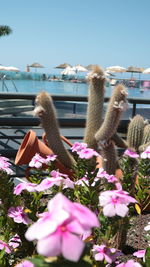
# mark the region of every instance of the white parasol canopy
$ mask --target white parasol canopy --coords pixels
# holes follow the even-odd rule
[[[111,67],[107,67],[106,70],[107,71],[114,72],[123,73],[121,72],[126,72],[126,68],[119,66],[109,66]]]
[[[21,71],[19,69],[13,66],[7,66],[9,67],[5,67],[5,70],[9,71],[13,71],[16,72]]]
[[[75,75],[76,73],[74,69],[73,71],[73,68],[68,66],[68,67],[64,69],[61,73],[61,74],[66,75]]]
[[[73,70],[77,73],[78,72],[88,72],[88,70],[84,67],[81,65],[80,64],[73,66],[72,69]]]
[[[6,70],[7,67],[5,66],[0,65],[0,70]]]
[[[150,74],[150,68],[148,68],[144,70],[143,73],[146,74]]]

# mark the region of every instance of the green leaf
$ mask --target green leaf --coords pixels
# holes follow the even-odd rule
[[[146,267],[150,267],[150,247],[148,248],[147,248],[145,257],[145,261]]]

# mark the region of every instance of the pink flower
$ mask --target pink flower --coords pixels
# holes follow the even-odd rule
[[[0,170],[5,172],[10,175],[14,173],[13,172],[9,167],[12,165],[8,162],[9,160],[9,159],[5,157],[0,156]]]
[[[0,241],[0,250],[6,249],[5,250],[5,252],[9,254],[10,252],[11,254],[11,251],[8,244],[1,240]]]
[[[109,183],[115,183],[119,180],[113,175],[108,175],[107,178],[106,178]]]
[[[16,248],[21,244],[21,240],[17,234],[9,240],[9,246],[15,248]]]
[[[138,258],[144,258],[146,251],[147,250],[140,250],[138,251],[133,253],[133,255],[137,257]]]
[[[54,170],[50,172],[50,175],[54,178],[63,177],[64,178],[68,178],[68,175],[61,173],[58,171],[57,171]]]
[[[17,267],[34,267],[35,265],[29,261],[28,260],[24,260],[26,261],[23,261],[20,263],[15,266]]]
[[[48,164],[52,161],[55,161],[57,157],[57,155],[51,154],[52,155],[47,155],[45,160],[44,158],[44,163],[47,164]]]
[[[78,152],[86,148],[87,148],[87,144],[85,143],[75,142],[71,148],[72,152]]]
[[[30,220],[27,215],[23,210],[23,207],[19,206],[17,207],[10,207],[8,211],[8,216],[12,218],[13,218],[14,222],[19,223],[27,224],[31,221]]]
[[[99,154],[97,152],[90,148],[86,148],[82,149],[82,150],[77,152],[77,154],[78,154],[80,158],[85,159],[89,159],[93,157],[94,156],[99,156]]]
[[[138,154],[130,149],[126,149],[128,150],[125,150],[124,155],[127,156],[131,157],[132,158],[137,158],[140,156]]]
[[[128,211],[128,207],[127,207],[131,202],[135,203],[136,201],[135,199],[130,196],[129,196],[127,192],[122,190],[113,190],[109,191],[106,191],[101,193],[99,197],[99,202],[101,207],[102,206],[103,207],[103,211],[104,215],[108,217],[112,217],[116,215],[123,217],[127,215]]]
[[[104,260],[109,263],[111,263],[115,261],[117,257],[121,255],[122,253],[118,251],[114,248],[109,248],[104,245],[94,245],[92,250],[94,258],[97,261],[104,261]]]
[[[98,178],[106,178],[107,180],[108,175],[106,171],[105,172],[103,168],[99,168],[97,175]]]
[[[54,185],[55,185],[59,186],[61,184],[64,179],[60,177],[56,178],[52,178],[54,177],[50,178],[47,178],[43,180],[40,184],[36,186],[36,190],[40,192],[41,191],[42,191],[46,190],[50,188]]]
[[[26,238],[30,241],[36,239],[38,240],[37,247],[38,253],[47,257],[50,256],[57,256],[61,254],[67,259],[73,261],[78,261],[82,253],[85,244],[82,240],[81,237],[87,230],[91,230],[92,227],[98,227],[99,223],[96,215],[87,208],[82,205],[78,203],[73,203],[62,194],[58,193],[53,199],[49,201],[48,206],[48,212],[43,213],[37,222],[30,226],[25,235]]]
[[[29,163],[29,166],[33,168],[33,167],[36,168],[40,168],[43,166],[41,165],[45,163],[45,159],[42,157],[37,153],[35,155]]]
[[[36,190],[37,184],[32,183],[22,182],[23,183],[19,183],[14,189],[14,194],[16,195],[20,195],[23,190],[27,190],[29,192],[35,192]]]
[[[85,177],[84,177],[80,179],[75,182],[76,186],[77,185],[85,186],[85,184],[89,185],[89,180]]]
[[[146,159],[146,158],[150,159],[150,147],[149,145],[143,153],[141,153],[141,158]]]
[[[132,260],[130,260],[125,263],[121,263],[115,266],[118,267],[142,267],[141,264]]]

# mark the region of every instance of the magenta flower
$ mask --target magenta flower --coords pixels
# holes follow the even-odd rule
[[[146,251],[147,250],[140,250],[135,252],[132,254],[138,258],[144,258]]]
[[[50,175],[54,178],[63,177],[64,178],[68,178],[68,175],[66,174],[61,173],[58,171],[54,170],[50,172]]]
[[[29,192],[35,192],[36,190],[37,184],[25,182],[21,182],[23,183],[19,183],[14,189],[14,194],[16,195],[20,195],[23,190],[27,190]]]
[[[56,178],[48,178],[44,179],[41,183],[36,186],[36,190],[40,192],[41,191],[42,191],[46,190],[50,188],[54,185],[60,186],[59,185],[61,184],[64,179],[60,177]]]
[[[131,202],[135,204],[136,200],[130,196],[129,197],[128,193],[122,190],[112,190],[110,191],[106,191],[101,193],[99,197],[99,202],[101,207],[102,205],[103,209],[103,212],[106,217],[112,217],[116,215],[123,217],[127,215],[128,211],[128,207],[127,207]]]
[[[106,178],[109,183],[114,183],[118,182],[118,179],[113,175],[108,175],[107,178]]]
[[[47,155],[45,160],[44,158],[44,162],[45,164],[49,164],[49,163],[56,160],[57,156],[58,155],[50,154],[52,155]]]
[[[115,248],[109,248],[104,245],[94,245],[92,250],[94,258],[97,261],[104,261],[104,260],[109,263],[111,263],[115,261],[117,257],[121,255],[122,254],[119,250],[118,252]]]
[[[85,186],[85,184],[89,185],[89,180],[85,177],[84,177],[80,179],[75,182],[76,186],[77,185]]]
[[[94,156],[99,156],[99,154],[97,152],[90,148],[86,148],[82,149],[82,150],[77,152],[77,154],[78,154],[80,158],[85,159],[89,159],[93,157]]]
[[[8,216],[12,218],[13,218],[14,222],[19,223],[27,224],[31,221],[30,220],[27,215],[23,210],[23,207],[19,206],[17,207],[10,207],[8,211]]]
[[[87,144],[85,143],[75,142],[71,148],[72,152],[78,152],[86,148],[87,148]]]
[[[106,178],[107,180],[108,175],[106,171],[102,168],[99,168],[97,175],[98,178]]]
[[[99,222],[95,214],[85,207],[78,203],[73,203],[63,195],[59,192],[54,198],[49,201],[48,206],[48,212],[43,213],[37,222],[30,226],[25,235],[29,241],[36,239],[38,240],[37,247],[38,253],[47,257],[50,256],[57,256],[61,254],[67,259],[73,261],[78,261],[82,253],[83,249],[85,245],[81,238],[81,237],[87,230],[91,230],[92,227],[99,227]]]
[[[146,158],[150,159],[150,147],[149,145],[143,153],[140,154],[142,155],[140,155],[142,159],[146,159]]]
[[[33,167],[36,168],[41,168],[44,163],[45,163],[45,159],[42,157],[37,153],[35,155],[29,163],[29,166],[33,168]]]
[[[141,267],[143,266],[139,263],[134,261],[134,260],[130,260],[125,263],[121,263],[115,266],[118,267]]]
[[[14,248],[14,249],[18,247],[21,243],[21,239],[20,238],[17,234],[9,240],[9,246]]]
[[[6,249],[5,250],[5,252],[9,254],[10,252],[11,254],[11,251],[8,244],[1,240],[0,241],[0,250]]]
[[[127,156],[131,157],[132,158],[137,158],[140,156],[138,154],[130,149],[126,149],[128,150],[125,150],[124,155]]]
[[[15,266],[17,267],[34,267],[35,265],[29,261],[28,260],[24,260],[26,261],[23,261],[20,263]]]
[[[9,160],[9,159],[5,157],[0,156],[0,170],[5,172],[10,175],[14,173],[13,172],[9,167],[12,165],[8,162]]]

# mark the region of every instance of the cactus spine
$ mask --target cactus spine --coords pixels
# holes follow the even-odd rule
[[[128,129],[127,135],[127,139],[128,147],[132,148],[130,149],[135,149],[137,152],[140,145],[141,145],[143,136],[144,128],[145,125],[143,117],[141,115],[138,115],[134,116],[134,117],[129,124]]]
[[[37,108],[35,108],[35,114],[39,116],[41,120],[43,128],[44,128],[46,135],[47,140],[49,145],[52,150],[58,157],[58,158],[66,167],[71,168],[71,167],[75,162],[75,161],[71,155],[64,146],[61,139],[59,129],[58,123],[56,118],[55,109],[51,98],[48,93],[44,92],[41,92],[36,98]]]
[[[103,104],[104,100],[104,91],[105,79],[103,70],[100,67],[96,66],[93,70],[91,74],[89,76],[89,84],[90,82],[89,91],[88,104],[87,115],[86,128],[85,133],[84,142],[88,144],[88,146],[96,150],[97,150],[97,143],[95,138],[95,134],[98,130],[102,123]]]
[[[104,121],[102,124],[102,125],[95,135],[95,137],[98,143],[102,143],[102,144],[111,138],[116,131],[118,126],[123,109],[122,103],[123,105],[126,101],[126,96],[127,94],[124,86],[120,84],[121,85],[116,86],[113,93],[109,103],[108,106]]]

